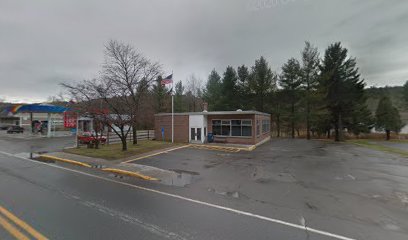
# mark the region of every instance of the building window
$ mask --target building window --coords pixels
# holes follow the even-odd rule
[[[268,120],[262,120],[262,133],[264,134],[270,132],[270,121]]]
[[[248,120],[246,119],[244,120],[212,120],[212,125],[213,133],[214,135],[225,136],[252,136],[252,120]]]
[[[213,120],[212,122],[212,126],[213,134],[216,135],[222,135],[221,132],[221,120]]]
[[[231,132],[232,134],[230,135],[235,136],[242,136],[241,124],[241,120],[232,120],[231,123],[232,130]]]
[[[242,120],[242,136],[252,136],[252,120]]]

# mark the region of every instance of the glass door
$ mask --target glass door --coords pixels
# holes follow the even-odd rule
[[[201,128],[196,128],[196,139],[197,141],[201,141]]]

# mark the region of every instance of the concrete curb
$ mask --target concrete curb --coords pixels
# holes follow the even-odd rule
[[[136,158],[124,161],[121,163],[128,163],[142,159],[158,155],[165,153],[166,153],[180,149],[185,148],[191,146],[189,145],[184,145],[182,146],[176,147],[165,150],[151,154],[144,155]]]
[[[159,180],[159,179],[145,175],[135,172],[120,169],[112,168],[105,168],[100,170],[114,173],[134,177],[145,180],[155,181]],[[48,155],[41,155],[38,157],[45,159],[67,163],[84,167],[91,168],[93,167],[89,164],[77,161],[57,157]]]
[[[203,149],[212,150],[228,152],[238,152],[243,150],[237,147],[219,146],[199,145],[201,144],[190,144],[189,147],[199,149]]]
[[[216,150],[230,152],[249,151],[253,151],[255,148],[256,150],[256,145],[253,145],[249,147],[235,147],[227,146],[209,145],[192,144],[188,145],[193,148],[204,149],[212,150]]]
[[[124,170],[112,168],[103,168],[102,171],[115,173],[118,174],[130,176],[138,178],[145,180],[156,181],[160,180],[159,179],[148,176],[135,172]]]
[[[89,164],[77,161],[61,158],[53,156],[47,155],[41,155],[38,157],[51,160],[58,161],[71,164],[80,166],[85,167],[91,168],[92,166]]]

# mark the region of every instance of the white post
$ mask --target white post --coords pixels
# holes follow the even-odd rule
[[[48,120],[47,129],[47,136],[48,138],[51,137],[51,123],[52,125],[51,120],[51,114],[49,113],[47,113],[47,122]]]
[[[175,78],[172,78],[172,94],[171,92],[172,96],[172,143],[174,143],[174,93],[173,95],[174,89],[174,81],[173,79]]]

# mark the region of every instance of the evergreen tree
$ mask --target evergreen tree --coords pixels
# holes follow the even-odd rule
[[[208,103],[208,110],[211,111],[222,110],[221,104],[222,88],[221,90],[222,85],[221,78],[219,74],[213,69],[209,76],[203,95],[204,100]]]
[[[282,119],[283,109],[284,111],[283,105],[285,104],[284,97],[284,92],[280,90],[278,90],[272,94],[271,93],[271,98],[270,102],[272,102],[271,115],[271,116],[275,123],[277,134],[276,132],[276,137],[280,137],[281,135],[282,123]]]
[[[279,83],[285,93],[288,101],[287,102],[290,106],[290,116],[289,118],[292,138],[296,137],[295,136],[296,115],[296,111],[295,107],[299,100],[299,93],[300,87],[302,82],[300,77],[301,72],[301,68],[299,63],[296,59],[292,58],[282,66],[282,72],[279,79]]]
[[[310,139],[311,125],[311,119],[313,119],[312,112],[316,104],[316,92],[318,84],[319,68],[320,61],[319,58],[319,54],[317,48],[313,46],[308,42],[305,42],[305,47],[302,53],[302,69],[301,76],[302,86],[305,92],[305,99],[306,123],[307,139]]]
[[[237,67],[238,82],[237,83],[238,98],[239,108],[242,109],[250,109],[251,107],[248,101],[249,97],[250,97],[249,92],[250,94],[249,83],[249,72],[248,68],[244,65]]]
[[[358,136],[362,133],[370,133],[371,129],[374,127],[375,121],[370,111],[365,104],[359,104],[355,106],[354,107],[354,108],[350,118],[348,121],[347,125],[348,131],[352,132],[354,135]]]
[[[165,112],[166,110],[166,98],[168,94],[167,90],[165,86],[161,84],[162,78],[161,76],[158,76],[153,87],[153,93],[155,97],[155,111],[158,112]]]
[[[238,94],[237,83],[238,77],[236,72],[234,68],[230,66],[229,65],[224,73],[224,74],[222,82],[222,94],[221,103],[223,110],[236,110],[239,106],[238,99],[239,95]]]
[[[174,111],[177,112],[182,112],[186,111],[186,109],[183,103],[183,99],[184,87],[182,83],[182,81],[178,81],[175,86],[174,104]]]
[[[250,95],[253,100],[253,104],[256,110],[263,112],[267,110],[267,101],[271,94],[276,88],[276,75],[273,73],[264,57],[260,57],[260,59],[256,60],[254,65],[251,70],[249,78],[249,91]]]
[[[320,68],[321,72],[320,85],[324,95],[324,99],[326,106],[332,117],[335,130],[335,141],[343,141],[343,136],[342,132],[344,126],[343,121],[352,114],[354,107],[364,103],[364,80],[360,79],[360,75],[357,68],[355,59],[347,56],[348,50],[342,47],[340,42],[330,45],[325,52],[325,55],[322,64]]]
[[[408,79],[403,86],[403,96],[405,100],[407,107],[408,105]]]
[[[403,125],[398,111],[392,104],[391,100],[386,96],[384,96],[379,102],[376,112],[376,123],[375,125],[377,130],[382,130],[386,132],[386,140],[390,140],[390,132],[393,131],[397,133],[400,131]]]

